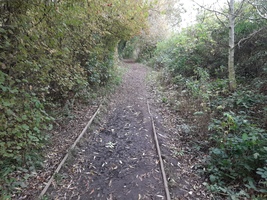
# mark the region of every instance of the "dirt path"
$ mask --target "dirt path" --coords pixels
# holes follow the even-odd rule
[[[52,185],[46,194],[47,199],[79,199],[86,200],[90,199],[97,200],[161,200],[166,199],[159,161],[154,142],[151,121],[147,106],[147,99],[150,103],[151,110],[155,123],[157,132],[171,195],[171,199],[175,200],[208,199],[212,199],[212,196],[207,193],[204,185],[206,178],[198,175],[197,173],[200,161],[205,155],[199,153],[197,143],[194,139],[194,135],[189,126],[177,114],[172,111],[171,106],[166,105],[163,101],[164,97],[162,93],[158,90],[155,78],[149,78],[152,73],[151,69],[136,63],[129,62],[123,64],[126,71],[124,75],[122,83],[117,89],[115,93],[111,95],[106,112],[101,112],[102,114],[97,124],[89,131],[87,135],[80,143],[69,160],[56,177]]]
[[[147,107],[147,103],[148,93],[146,89],[146,77],[149,69],[139,64],[129,63],[124,66],[128,68],[120,87],[114,95],[109,107],[109,113],[105,123],[99,130],[94,132],[94,136],[87,139],[87,142],[83,142],[74,154],[75,155],[70,164],[65,166],[62,173],[58,176],[58,183],[54,184],[54,188],[49,190],[48,194],[49,198],[58,199],[134,199],[165,199],[165,195],[164,188],[156,151],[152,136],[152,128],[149,113]]]

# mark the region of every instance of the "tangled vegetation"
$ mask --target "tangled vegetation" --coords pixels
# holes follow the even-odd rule
[[[266,50],[267,20],[260,17],[255,9],[249,4],[244,6],[242,14],[237,20],[235,28],[235,63],[238,86],[235,91],[230,91],[228,86],[227,69],[228,28],[222,25],[228,21],[218,20],[214,13],[198,16],[198,22],[168,39],[158,43],[156,51],[151,53],[156,55],[149,61],[150,65],[162,71],[161,81],[176,88],[178,98],[174,105],[180,113],[188,113],[188,109],[192,111],[191,118],[201,127],[197,128],[203,133],[198,133],[199,141],[209,141],[207,145],[202,142],[203,147],[206,151],[207,156],[203,161],[203,173],[209,178],[208,188],[218,195],[233,199],[261,199],[266,195],[267,179],[267,107],[267,67],[266,63],[267,57]],[[185,111],[183,104],[187,104]],[[181,103],[183,97],[185,101]],[[202,119],[206,123],[201,123]],[[209,124],[207,127],[207,119]]]
[[[267,23],[264,6],[261,10],[250,4],[244,4],[235,25],[235,70],[238,87],[234,92],[230,90],[227,75],[228,34],[227,19],[218,18],[215,14],[199,15],[197,23],[162,41],[151,39],[145,34],[149,5],[142,0],[130,0],[126,1],[112,0],[107,1],[90,0],[1,0],[0,4],[0,164],[0,198],[8,199],[13,188],[25,187],[24,183],[11,174],[15,171],[29,171],[42,164],[39,160],[41,150],[49,139],[48,131],[52,129],[52,123],[57,116],[51,112],[59,107],[71,106],[78,96],[90,96],[90,92],[101,86],[106,86],[113,77],[117,47],[122,57],[133,57],[140,61],[149,60],[150,65],[162,71],[161,81],[176,88],[179,99],[173,104],[181,112],[191,113],[201,132],[199,140],[209,141],[201,143],[207,156],[203,160],[202,172],[209,180],[208,188],[219,196],[235,199],[262,199],[267,192],[267,104],[267,52]]]
[[[105,1],[92,0],[88,1],[84,0],[12,0],[2,0],[0,4],[0,120],[0,193],[3,195],[18,184],[9,174],[14,171],[32,167],[38,163],[36,159],[40,156],[40,150],[48,139],[48,132],[52,127],[51,111],[58,107],[62,107],[74,99],[80,94],[85,94],[100,86],[106,85],[112,77],[114,69],[114,62],[117,44],[121,40],[126,40],[140,33],[146,26],[146,22],[148,5],[142,1],[127,1],[121,2],[117,0]]]

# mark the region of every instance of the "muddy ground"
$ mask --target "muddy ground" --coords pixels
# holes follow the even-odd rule
[[[149,102],[154,120],[162,152],[162,156],[172,199],[209,199],[212,197],[206,192],[204,184],[206,178],[201,176],[197,173],[197,169],[201,155],[196,154],[190,142],[190,130],[181,118],[174,115],[170,108],[166,107],[162,101],[162,97],[157,87],[157,83],[154,76],[155,72],[143,65],[127,61],[122,65],[126,69],[122,83],[110,98],[108,104],[103,106],[104,107],[92,128],[90,128],[62,169],[53,182],[45,196],[46,199],[67,199],[134,200],[144,199],[157,200],[166,199],[163,182],[153,136],[151,121],[147,106],[147,102]]]

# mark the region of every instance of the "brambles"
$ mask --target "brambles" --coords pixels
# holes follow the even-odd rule
[[[194,126],[194,136],[200,137],[195,139],[199,141],[205,141],[202,148],[207,156],[203,161],[203,172],[208,178],[207,187],[218,196],[223,195],[233,199],[242,198],[256,199],[266,195],[266,151],[267,143],[266,120],[266,103],[267,97],[265,93],[266,79],[266,54],[264,50],[267,46],[263,42],[266,38],[266,20],[251,20],[248,16],[258,15],[247,4],[242,14],[243,18],[239,18],[236,27],[236,53],[235,57],[236,73],[238,84],[237,90],[233,92],[229,91],[226,67],[227,63],[227,53],[228,29],[212,15],[199,16],[200,21],[170,38],[159,43],[155,55],[149,62],[154,67],[162,70],[161,80],[176,92],[176,99],[173,108]],[[255,35],[246,40],[242,40],[252,33]]]
[[[51,128],[53,119],[50,115],[55,115],[54,110],[67,109],[68,116],[71,108],[75,102],[76,98],[108,83],[114,77],[114,70],[115,50],[119,41],[123,39],[126,40],[139,33],[140,29],[145,29],[148,5],[140,1],[129,1],[122,3],[116,0],[111,0],[107,5],[98,0],[88,1],[83,0],[75,1],[71,0],[61,1],[38,1],[34,0],[28,1],[17,0],[11,1],[5,0],[0,2],[0,114],[0,158],[1,192],[11,186],[14,180],[8,175],[19,167],[28,168],[36,163],[35,158],[40,157],[40,150],[48,139],[48,132]],[[136,23],[130,23],[133,16]]]
[[[264,186],[257,175],[259,170],[263,172],[263,167],[266,163],[267,156],[266,152],[267,138],[267,134],[265,130],[258,128],[253,124],[252,124],[243,116],[239,116],[232,113],[224,113],[221,119],[213,120],[209,127],[211,134],[211,141],[215,143],[214,147],[210,148],[210,151],[206,161],[207,167],[207,171],[209,174],[210,180],[212,185],[216,184],[222,188],[226,188],[225,186],[230,184],[231,185],[243,183],[248,189],[252,189],[258,192],[265,193]]]

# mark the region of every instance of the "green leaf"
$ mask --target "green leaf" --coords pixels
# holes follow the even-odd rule
[[[38,133],[40,133],[40,132],[39,128],[35,127],[32,129]]]
[[[248,184],[246,184],[244,185],[250,189],[258,190],[257,189],[255,185],[255,181],[250,177],[248,177],[247,180],[248,180]]]
[[[2,28],[0,28],[0,33],[6,33],[6,30]]]
[[[0,136],[4,136],[8,133],[5,131],[1,132],[0,131]],[[1,145],[1,141],[0,143]],[[3,144],[4,144],[4,143],[3,142]]]
[[[216,176],[212,175],[209,176],[211,182],[213,183],[216,182],[217,178]]]
[[[6,92],[8,89],[9,88],[2,85],[0,85],[0,88],[4,91],[2,92]]]
[[[4,73],[0,71],[0,84],[3,84],[5,80],[5,76]],[[0,62],[0,64],[1,64],[1,63]]]
[[[27,115],[22,115],[21,119],[23,120],[27,120],[28,119]]]
[[[213,148],[212,151],[212,153],[217,154],[215,155],[219,155],[223,152],[218,148]]]
[[[242,136],[242,138],[244,141],[248,139],[248,134],[244,133]]]
[[[32,135],[28,135],[29,139],[31,139],[31,141],[38,142],[40,141],[39,138],[36,137]]]
[[[29,130],[29,126],[25,124],[24,123],[21,127],[25,130]]]
[[[14,89],[10,90],[10,93],[15,94],[19,93],[18,92],[18,90],[17,89]]]
[[[259,159],[257,158],[261,155],[258,153],[254,153],[253,156],[255,159]]]

